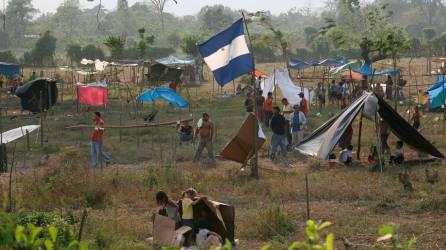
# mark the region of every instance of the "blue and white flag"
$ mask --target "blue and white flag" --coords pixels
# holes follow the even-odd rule
[[[254,63],[245,40],[244,31],[244,24],[243,19],[239,19],[227,29],[217,34],[204,43],[198,45],[199,50],[201,55],[208,66],[213,72],[215,78],[218,83],[223,86],[234,79],[244,74],[254,72]]]

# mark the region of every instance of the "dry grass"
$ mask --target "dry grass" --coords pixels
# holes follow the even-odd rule
[[[446,230],[446,188],[445,184],[446,170],[438,163],[410,167],[410,175],[416,191],[412,193],[405,193],[397,178],[399,169],[389,168],[382,174],[368,171],[366,164],[358,162],[354,168],[344,168],[328,169],[325,163],[293,153],[289,156],[294,168],[285,170],[266,159],[261,159],[261,177],[258,181],[250,178],[248,171],[239,171],[239,164],[219,160],[217,168],[209,168],[204,164],[194,165],[190,163],[194,149],[192,145],[176,146],[174,128],[123,130],[121,143],[118,130],[106,130],[106,149],[113,157],[114,165],[101,171],[93,171],[89,166],[89,131],[65,130],[66,125],[90,123],[91,118],[89,113],[76,113],[76,107],[70,99],[72,89],[66,88],[64,98],[65,102],[56,107],[47,116],[45,131],[46,146],[41,148],[33,134],[31,152],[25,153],[25,141],[17,141],[15,161],[18,167],[15,189],[16,209],[38,210],[69,209],[78,214],[86,207],[90,207],[84,238],[95,244],[96,248],[113,249],[151,249],[144,240],[152,235],[150,216],[155,204],[154,195],[159,189],[167,192],[177,200],[182,190],[192,186],[213,199],[236,206],[236,235],[245,249],[255,249],[270,241],[276,250],[283,248],[286,242],[304,238],[303,229],[306,219],[304,175],[308,173],[311,204],[311,217],[316,220],[328,220],[334,223],[331,229],[336,235],[336,245],[341,248],[343,236],[356,244],[358,249],[374,249],[378,225],[394,222],[403,238],[417,237],[417,249],[444,249]],[[216,123],[218,131],[215,147],[218,152],[236,131],[244,117],[243,97],[222,98],[212,97],[212,84],[208,82],[201,87],[189,89],[193,107],[188,111],[166,112],[171,108],[158,102],[159,121],[175,120],[191,115],[195,118],[203,111],[209,112]],[[259,223],[268,223],[268,218],[262,221],[258,215],[278,207],[296,229],[286,235],[261,238],[258,231]],[[443,152],[446,148],[441,120],[433,121],[438,114],[427,113],[423,121],[425,128],[422,133],[437,145]],[[369,146],[376,144],[372,122],[364,121],[361,158],[365,162]],[[119,124],[120,101],[113,97],[104,115],[107,124]],[[308,130],[316,128],[332,113],[337,112],[337,108],[332,107],[323,111],[321,118],[311,111]],[[432,186],[424,181],[424,167],[436,168],[439,172],[441,182]],[[142,123],[141,118],[135,119],[132,104],[124,101],[123,124]],[[8,129],[25,124],[38,123],[38,117],[27,119],[3,120],[4,128]],[[17,110],[19,106],[18,99],[9,97],[2,102],[11,110]],[[0,191],[7,190],[7,176],[1,176],[0,181]],[[49,159],[41,167],[38,163],[43,154],[50,154]],[[274,65],[260,65],[261,70],[268,72]],[[143,113],[149,113],[153,107],[146,104]],[[356,121],[353,126],[356,139],[359,127]],[[415,152],[408,150],[410,159],[416,157]],[[266,154],[267,148],[265,144],[261,155]],[[222,91],[232,91],[232,85]],[[397,138],[391,137],[390,142],[394,142]],[[356,149],[357,143],[355,138],[353,142]]]

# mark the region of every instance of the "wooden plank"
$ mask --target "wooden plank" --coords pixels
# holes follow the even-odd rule
[[[156,123],[152,123],[154,124],[148,123],[141,124],[135,125],[115,125],[105,126],[103,127],[109,129],[111,128],[115,129],[116,128],[137,128],[152,127],[156,127],[173,125],[177,124],[178,121],[170,121],[172,122]],[[65,128],[68,129],[75,129],[90,128],[94,128],[94,126],[90,125],[72,125],[74,126],[69,126]],[[181,124],[183,122],[190,122],[194,120],[191,118],[189,119],[180,120]]]

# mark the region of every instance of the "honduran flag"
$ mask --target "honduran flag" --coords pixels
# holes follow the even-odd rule
[[[213,72],[215,78],[218,83],[223,86],[234,79],[244,74],[254,72],[254,63],[246,42],[244,34],[244,23],[243,19],[239,19],[227,29],[217,34],[204,43],[198,45],[199,50],[201,55],[208,66]]]

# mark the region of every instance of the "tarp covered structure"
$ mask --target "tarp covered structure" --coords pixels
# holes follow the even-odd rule
[[[27,125],[29,126],[24,126],[13,129],[2,133],[0,137],[1,139],[1,144],[6,144],[21,138],[29,133],[30,133],[40,128],[40,125]]]
[[[0,62],[0,75],[2,75],[7,76],[12,78],[13,76],[20,75],[21,66],[18,64],[8,63],[4,62]]]
[[[168,66],[172,66],[191,65],[195,65],[195,59],[191,57],[177,56],[168,56],[168,57],[157,59],[156,61],[161,64]]]
[[[306,99],[311,103],[314,95],[314,93],[308,89],[296,86],[292,81],[289,76],[288,69],[280,70],[276,69],[265,81],[265,85],[263,91],[263,95],[266,99],[268,92],[273,92],[276,84],[282,93],[283,97],[287,98],[290,103],[294,105],[295,104],[299,104],[301,100],[299,93],[303,92]]]
[[[446,96],[446,87],[445,76],[437,76],[435,83],[431,87],[426,90],[429,96],[430,103],[429,104],[429,109],[432,110],[436,110],[440,108],[445,104]]]
[[[294,69],[302,70],[311,67],[319,66],[330,67],[339,67],[343,65],[348,63],[347,59],[343,57],[337,57],[339,58],[332,59],[316,60],[304,61],[295,59],[290,61],[289,66]]]
[[[256,149],[259,150],[262,146],[266,139],[265,135],[259,123],[258,127],[257,136],[257,143],[255,146],[254,141],[255,133],[254,131],[256,119],[255,114],[249,113],[235,137],[226,145],[220,153],[220,156],[226,159],[230,160],[246,165],[248,161],[254,154]]]
[[[169,67],[163,64],[159,63],[155,64],[150,67],[150,71],[147,75],[149,82],[164,82],[173,81],[180,82],[180,78],[183,72],[183,70],[179,68]]]
[[[392,131],[397,137],[415,150],[426,153],[438,158],[444,158],[443,154],[440,152],[415,129],[389,105],[382,99],[371,93],[366,92],[349,106],[323,124],[310,135],[303,140],[296,148],[299,151],[304,154],[316,157],[323,160],[327,158],[339,141],[349,125],[364,108],[371,98],[378,98],[378,111],[379,115],[389,126]]]
[[[101,82],[99,83],[95,83],[86,85],[86,84],[77,83],[77,91],[78,103],[87,105],[92,106],[99,106],[106,105],[108,101],[108,93],[107,86],[105,82]]]
[[[40,112],[42,107],[44,110],[48,110],[51,107],[57,102],[58,92],[56,81],[52,79],[46,78],[39,78],[29,82],[17,88],[15,93],[21,100],[22,109],[27,110],[33,112]]]
[[[176,92],[169,88],[164,88],[160,87],[158,88],[150,89],[140,95],[137,99],[138,101],[143,102],[153,102],[160,99],[164,100],[170,104],[181,108],[186,108],[190,105],[189,104],[185,99],[176,93]]]

